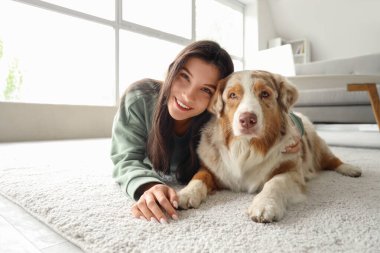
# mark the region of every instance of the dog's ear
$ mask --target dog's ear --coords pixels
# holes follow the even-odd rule
[[[292,106],[293,106],[298,99],[299,94],[297,89],[294,84],[292,84],[289,80],[284,77],[280,75],[276,75],[276,79],[279,89],[279,98],[286,109],[287,110]]]
[[[216,91],[211,98],[208,108],[208,111],[218,117],[220,117],[224,107],[222,96],[224,90],[227,82],[227,78],[221,79],[218,83]]]

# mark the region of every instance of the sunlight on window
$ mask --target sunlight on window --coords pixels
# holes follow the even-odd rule
[[[192,8],[191,0],[159,0],[161,1],[153,0],[123,0],[123,19],[131,22],[156,29],[165,32],[170,33],[190,39],[191,39],[191,28],[192,22],[191,17],[191,6]]]
[[[131,83],[144,78],[151,78],[159,80],[163,80],[166,74],[166,72],[170,64],[183,47],[180,45],[166,41],[125,31],[120,31],[120,38],[120,95],[122,95],[125,90]]]
[[[115,20],[115,1],[113,0],[94,0],[90,1],[86,0],[45,0],[43,1],[47,2],[68,8],[85,13],[103,18],[111,20]]]
[[[192,21],[192,0],[122,0],[122,14],[124,21],[129,21],[128,27],[115,21],[115,0],[55,0],[33,1],[33,5],[7,0],[0,0],[0,101],[10,101],[40,103],[96,105],[115,105],[116,69],[115,54],[119,55],[119,95],[123,93],[126,87],[133,82],[143,78],[153,78],[163,80],[170,63],[184,46],[168,41],[174,38],[165,33],[176,35],[185,39],[192,40],[192,32],[196,32],[196,40],[209,39],[216,41],[234,57],[235,70],[243,70],[243,8],[232,1],[208,0],[197,0],[195,14],[196,25]],[[95,22],[89,20],[82,14],[79,19],[64,13],[76,15],[69,11],[61,10],[62,13],[46,10],[46,2],[106,19],[112,20],[113,27],[107,26],[110,22],[99,20]],[[120,31],[119,52],[115,51],[115,29]],[[158,30],[153,32],[149,29],[143,29],[140,25]],[[133,32],[125,30],[130,28]],[[140,32],[151,36],[139,34]]]
[[[218,42],[231,54],[239,57],[243,57],[243,11],[223,4],[216,0],[196,0],[196,39],[210,39]]]
[[[114,101],[115,74],[114,45],[114,30],[109,27],[22,4],[11,1],[0,1],[0,35],[2,56],[0,60],[0,99],[10,101],[64,104],[91,104],[112,105]]]

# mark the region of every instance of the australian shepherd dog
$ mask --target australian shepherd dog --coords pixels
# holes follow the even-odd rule
[[[305,200],[306,181],[313,177],[321,170],[333,170],[346,176],[357,177],[361,176],[361,170],[357,167],[344,163],[332,153],[327,144],[317,134],[311,122],[303,115],[297,114],[303,123],[304,132],[300,140],[302,145],[300,152],[292,153],[283,152],[285,148],[294,142],[299,132],[295,126],[290,113],[290,108],[296,101],[298,97],[298,92],[295,86],[282,76],[264,71],[243,71],[234,73],[219,82],[216,93],[212,97],[208,110],[213,114],[212,119],[205,125],[197,151],[201,161],[201,167],[186,187],[179,191],[179,206],[185,209],[199,207],[200,203],[206,199],[207,194],[219,189],[228,189],[241,192],[256,193],[247,211],[250,218],[255,222],[266,223],[280,220],[284,215],[287,205]]]

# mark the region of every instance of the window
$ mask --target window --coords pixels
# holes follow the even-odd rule
[[[0,79],[0,94],[2,100],[42,103],[67,104],[110,105],[114,105],[115,83],[114,74],[115,70],[114,49],[114,31],[111,27],[57,13],[11,1],[2,1],[0,5],[0,33],[2,44],[2,51]]]
[[[163,80],[168,67],[171,62],[183,47],[183,46],[171,42],[150,37],[127,31],[121,31],[120,36],[120,86],[119,94],[123,94],[124,90],[132,83],[143,78],[151,78],[159,80]],[[157,55],[158,52],[160,57],[151,57]]]
[[[69,8],[74,10],[92,15],[111,20],[115,20],[115,1],[113,0],[95,0],[91,1],[85,0],[43,0],[46,2],[50,3],[67,8]]]
[[[217,0],[198,0],[196,3],[196,39],[211,39],[219,42],[230,54],[240,58],[240,60],[243,56],[243,8],[238,5],[227,4]]]
[[[192,31],[192,11],[191,13],[192,4],[192,0],[159,0],[161,1],[153,0],[123,0],[123,19],[127,21],[158,30],[191,39]]]
[[[195,40],[204,39],[211,39],[216,41],[232,55],[236,70],[243,69],[243,16],[244,10],[242,4],[234,0],[101,0],[94,1],[78,0],[48,0],[42,1],[20,0],[16,1],[2,0],[0,4],[0,101],[12,101],[42,103],[87,105],[115,105],[127,86],[137,80],[144,78],[163,79],[170,63],[183,47]]]

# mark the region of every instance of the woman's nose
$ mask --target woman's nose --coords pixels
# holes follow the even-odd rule
[[[196,89],[192,87],[190,87],[186,88],[183,92],[183,95],[186,100],[188,100],[185,102],[194,102],[196,99]]]

